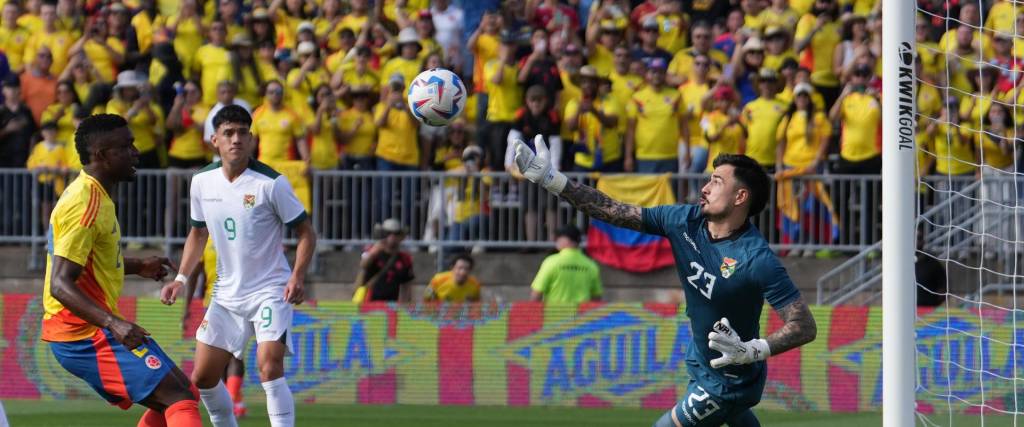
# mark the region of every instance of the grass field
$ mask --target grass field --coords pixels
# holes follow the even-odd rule
[[[297,410],[297,425],[302,427],[339,426],[369,427],[402,426],[431,427],[518,427],[649,426],[661,415],[661,411],[630,409],[526,408],[491,407],[369,406],[315,404],[299,404]],[[143,411],[137,406],[125,412],[98,402],[78,401],[60,402],[4,401],[11,427],[127,427],[134,426]],[[839,427],[869,427],[882,425],[880,413],[837,414],[756,411],[762,423],[765,427],[807,427],[816,426]],[[946,417],[931,419],[938,424],[961,427],[982,425],[981,416],[957,416],[951,424]],[[265,408],[253,405],[248,417],[240,422],[240,426],[266,426]],[[1014,425],[1012,419],[985,416],[983,425],[988,427],[1009,426]]]

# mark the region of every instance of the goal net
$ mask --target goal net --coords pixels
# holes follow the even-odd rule
[[[914,423],[926,426],[1013,425],[1024,424],[1024,329],[1024,305],[1017,305],[1024,293],[1024,267],[1021,256],[1024,249],[1024,177],[1020,168],[1021,132],[1024,128],[1024,91],[1020,90],[1024,55],[1024,0],[916,0],[903,6],[914,14],[915,143],[916,183],[913,193],[916,219],[912,265],[917,278],[913,358]],[[887,67],[882,78],[901,79]],[[884,117],[899,121],[899,110]]]

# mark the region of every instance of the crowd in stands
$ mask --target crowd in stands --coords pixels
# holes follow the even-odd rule
[[[140,168],[199,168],[212,159],[210,119],[220,107],[236,103],[254,112],[253,134],[259,139],[259,159],[298,181],[310,170],[381,170],[512,171],[508,140],[546,135],[561,170],[593,172],[707,172],[718,153],[746,153],[780,179],[819,173],[878,174],[881,168],[881,0],[455,0],[0,0],[0,76],[4,97],[0,112],[0,167],[81,168],[73,142],[76,123],[90,113],[111,112],[127,117],[141,155]],[[1024,40],[1024,11],[1010,0],[954,1],[922,0],[917,25],[920,172],[956,175],[1016,169],[1014,142],[1022,123],[1024,92],[1020,89]],[[446,129],[421,125],[405,108],[405,87],[420,71],[443,66],[461,75],[471,93],[461,119]],[[537,217],[547,207],[530,205],[533,223],[548,224],[548,239],[554,238],[555,222]],[[394,195],[385,181],[382,200],[412,203],[411,194]],[[513,187],[500,189],[498,197],[515,195]]]

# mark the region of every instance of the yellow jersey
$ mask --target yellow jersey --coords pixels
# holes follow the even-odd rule
[[[29,37],[28,31],[19,25],[14,28],[0,27],[0,51],[4,51],[7,56],[10,69],[15,72],[19,72],[24,68],[23,57],[24,49]]]
[[[197,52],[204,42],[204,36],[202,33],[202,29],[197,26],[195,20],[189,19],[179,22],[180,17],[176,15],[169,18],[167,23],[168,27],[172,27],[177,24],[174,34],[173,41],[174,50],[182,65],[185,76],[189,78],[194,78],[193,71],[197,69],[195,62]]]
[[[52,56],[52,64],[49,71],[55,76],[59,76],[65,68],[69,60],[68,55],[69,50],[75,41],[69,33],[62,31],[56,31],[49,33],[41,30],[37,32],[32,32],[27,41],[23,52],[22,63],[25,67],[35,61],[35,57],[39,48],[45,46],[49,48]]]
[[[375,156],[384,160],[401,165],[415,167],[419,165],[420,155],[417,139],[418,123],[414,117],[404,107],[400,109],[391,108],[387,113],[387,117],[384,125],[378,128],[378,135]],[[385,107],[382,103],[375,106],[374,118],[381,118],[385,113]]]
[[[768,99],[759,97],[744,106],[740,116],[740,121],[747,129],[747,149],[745,154],[757,161],[761,165],[769,167],[774,166],[777,143],[777,130],[780,122],[787,108],[775,99]]]
[[[743,154],[745,150],[744,132],[740,124],[736,123],[726,126],[729,121],[729,117],[726,113],[716,110],[712,110],[704,113],[700,121],[701,127],[703,137],[708,141],[709,151],[709,155],[705,172],[709,173],[714,171],[713,160],[721,154]],[[718,136],[714,142],[710,141]]]
[[[470,275],[463,284],[457,284],[454,279],[454,274],[450,271],[437,273],[430,281],[424,300],[429,301],[457,302],[476,301],[480,301],[480,292],[481,286],[476,277]]]
[[[344,145],[344,154],[359,157],[368,157],[374,154],[370,151],[376,139],[376,128],[373,115],[370,111],[362,112],[352,107],[341,112],[339,127],[343,133],[351,133],[359,121],[359,126],[352,138]]]
[[[408,87],[421,71],[423,62],[419,59],[406,59],[400,56],[388,60],[381,68],[380,73],[381,79],[386,81],[390,80],[391,76],[397,73],[403,76],[405,86]]]
[[[57,169],[66,167],[66,156],[64,143],[57,141],[51,145],[44,142],[40,142],[34,145],[26,163],[26,168],[31,170],[41,168],[46,168]],[[46,173],[41,173],[38,178],[38,182],[45,184],[53,184],[58,197],[64,190],[64,179],[60,174]]]
[[[59,103],[54,103],[47,107],[43,112],[41,116],[41,122],[57,121],[57,134],[56,139],[66,145],[66,151],[65,165],[70,168],[76,170],[80,170],[82,166],[74,144],[74,134],[76,129],[76,125],[74,119],[74,106],[65,107]]]
[[[335,138],[332,121],[338,124],[338,116],[328,117],[328,120],[321,120],[319,131],[315,133],[311,132],[310,158],[311,158],[310,166],[315,169],[322,170],[332,170],[337,168],[339,164],[339,156],[338,143]]]
[[[618,126],[609,128],[604,126],[593,112],[578,115],[578,131],[574,132],[572,141],[577,144],[584,144],[586,149],[575,151],[575,164],[584,168],[595,168],[601,165],[595,165],[596,160],[594,154],[600,149],[602,164],[614,162],[622,158],[623,149],[622,142]],[[622,108],[612,96],[606,96],[593,102],[594,109],[600,111],[607,116],[616,116],[621,121],[625,120]],[[579,110],[580,100],[575,99],[568,101],[563,117],[569,118],[577,115]]]
[[[659,35],[656,44],[658,47],[670,53],[675,53],[687,47],[687,35],[684,31],[683,27],[686,21],[685,17],[680,14],[662,14],[658,13],[655,17],[659,27]]]
[[[646,86],[635,94],[627,108],[627,114],[630,119],[636,120],[635,133],[635,156],[637,160],[663,160],[674,159],[678,157],[678,146],[680,138],[679,120],[682,113],[680,106],[681,98],[677,89],[666,87],[656,90],[650,86]]]
[[[84,43],[83,48],[86,56],[90,61],[103,81],[109,83],[115,80],[118,68],[111,55],[103,45],[90,38]],[[125,50],[124,44],[120,39],[113,37],[109,37],[106,42],[111,49],[124,56]]]
[[[164,126],[164,115],[161,108],[154,102],[150,102],[149,108],[151,109],[152,114],[141,112],[129,119],[126,116],[131,105],[118,98],[114,98],[106,104],[106,113],[111,114],[116,114],[126,118],[130,129],[135,139],[134,144],[140,153],[146,153],[155,149],[163,134]]]
[[[938,130],[932,141],[933,152],[936,158],[935,171],[943,175],[962,175],[974,172],[976,160],[973,143],[960,135],[959,130],[945,123],[941,123],[936,126]]]
[[[487,114],[486,119],[491,122],[512,122],[515,118],[515,112],[522,105],[523,95],[523,90],[517,79],[518,70],[515,66],[504,64],[499,59],[486,64],[484,76],[489,96]],[[503,66],[503,80],[499,83],[495,83],[491,80]],[[563,91],[563,96],[567,95]]]
[[[210,110],[210,108],[200,103],[191,107],[188,113],[191,124],[187,126],[185,130],[173,136],[170,147],[168,151],[168,155],[177,159],[186,160],[206,160],[211,153],[210,147],[203,140],[203,125]]]
[[[265,163],[277,161],[290,160],[294,158],[293,149],[297,143],[304,143],[305,129],[302,119],[289,108],[283,107],[279,110],[275,110],[268,104],[264,104],[255,110],[253,114],[252,134],[259,139],[258,160]]]
[[[1006,169],[1012,165],[1014,160],[1013,145],[1014,131],[1008,130],[1001,135],[992,135],[991,131],[985,132],[976,132],[977,137],[976,142],[980,147],[981,157],[978,162],[999,169]]]
[[[1022,13],[1022,6],[1018,4],[1015,6],[1012,1],[1006,0],[999,0],[993,4],[986,15],[984,27],[989,30],[1006,33],[1013,34],[1014,30],[1016,15]]]
[[[788,31],[795,28],[801,16],[796,11],[791,8],[787,8],[781,11],[778,11],[773,8],[767,8],[761,12],[761,20],[765,27],[766,28],[774,26],[782,27]]]
[[[51,215],[48,236],[46,272],[44,278],[43,302],[42,341],[65,342],[89,338],[97,330],[97,326],[88,323],[63,306],[51,293],[54,257],[58,256],[83,267],[82,271],[75,284],[91,301],[115,316],[119,316],[117,302],[123,287],[124,277],[124,259],[121,251],[120,240],[121,236],[114,203],[100,183],[83,171],[69,186],[57,202]]]
[[[687,79],[692,78],[693,72],[693,62],[697,52],[692,48],[683,50],[676,52],[668,66],[667,73]],[[722,51],[717,49],[711,49],[707,55],[712,62],[708,77],[713,80],[718,78],[721,74],[721,68],[730,61],[728,56]]]
[[[832,69],[834,51],[841,41],[841,25],[835,21],[830,21],[812,36],[810,43],[800,53],[800,65],[811,69],[811,80],[813,84],[821,86],[832,87],[839,85],[839,81]],[[794,40],[804,39],[810,35],[816,24],[817,18],[812,14],[805,14],[797,24]]]
[[[832,127],[826,115],[820,111],[814,112],[813,121],[810,128],[812,135],[808,135],[808,122],[807,111],[795,111],[791,116],[782,120],[778,126],[777,139],[785,138],[786,143],[783,155],[783,162],[786,167],[801,169],[809,167],[816,159],[822,145],[827,143],[832,131]]]
[[[380,79],[377,73],[369,69],[365,70],[367,72],[360,74],[354,67],[343,72],[342,77],[342,82],[349,87],[360,86],[368,86],[374,94],[380,90]]]
[[[218,85],[221,81],[228,80],[233,81],[235,80],[229,51],[223,47],[217,46],[210,44],[205,44],[196,51],[193,63],[194,70],[199,71],[200,77],[200,82],[203,98],[203,103],[209,105],[215,105],[217,102],[216,90]]]
[[[847,161],[857,162],[869,159],[880,154],[881,144],[881,105],[875,97],[867,94],[854,92],[848,95],[843,101],[841,108],[841,118],[842,128],[841,135],[840,156]]]
[[[612,72],[614,68],[614,56],[611,50],[600,44],[596,44],[593,51],[588,58],[588,64],[595,68],[599,75],[606,76]]]
[[[701,121],[703,114],[702,100],[710,89],[710,85],[706,83],[701,84],[691,79],[678,87],[682,101],[682,109],[688,113],[689,146],[707,148],[708,146],[706,139],[703,136],[701,125]]]

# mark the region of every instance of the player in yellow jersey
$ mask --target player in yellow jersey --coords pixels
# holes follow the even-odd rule
[[[116,207],[109,194],[113,194],[119,182],[134,180],[139,157],[128,123],[120,116],[104,114],[85,118],[76,132],[76,147],[85,166],[82,172],[59,199],[50,220],[47,264],[43,296],[42,340],[47,341],[58,362],[68,371],[89,383],[96,392],[110,403],[127,410],[134,402],[148,407],[138,426],[201,427],[196,391],[189,380],[143,328],[120,316],[117,305],[126,274],[134,274],[160,281],[173,267],[165,257],[131,258],[122,256]]]
[[[471,275],[474,264],[473,258],[465,253],[455,256],[448,271],[437,273],[431,280],[427,288],[423,301],[462,302],[479,302],[481,297],[481,285],[475,276]]]

